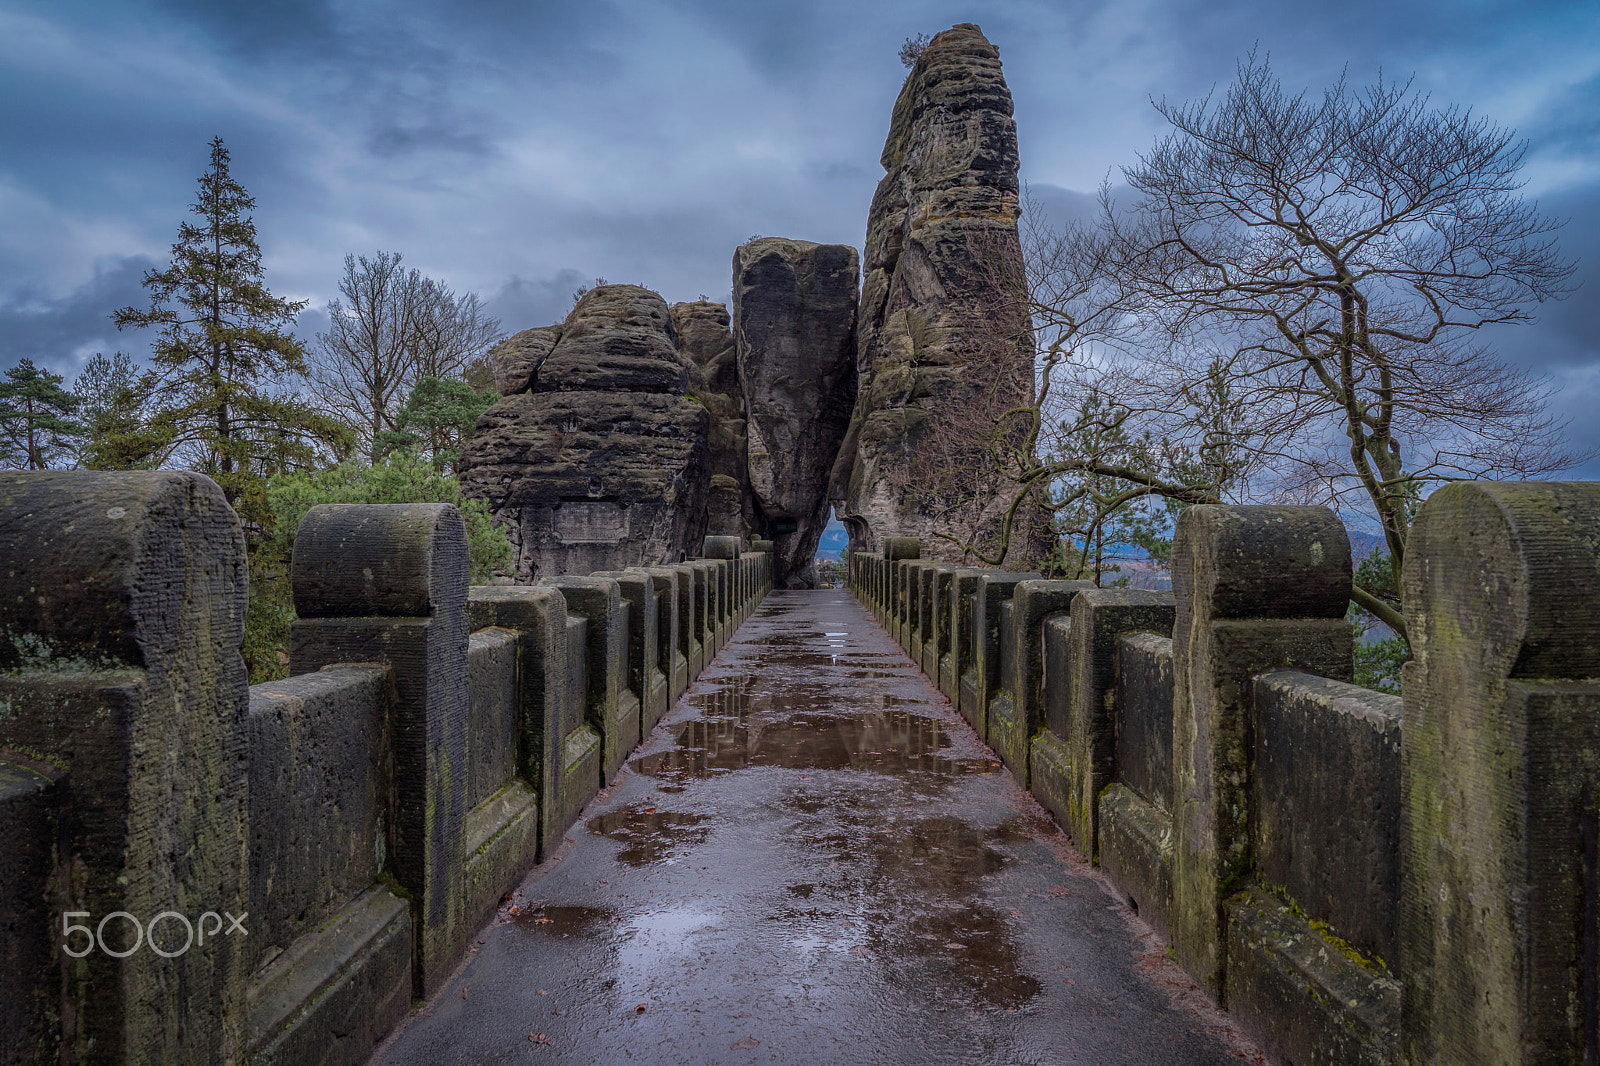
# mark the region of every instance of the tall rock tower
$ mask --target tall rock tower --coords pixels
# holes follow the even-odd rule
[[[1011,484],[993,475],[981,437],[996,414],[1033,399],[1033,343],[1020,278],[1018,147],[1010,94],[996,49],[973,24],[960,24],[933,37],[916,63],[897,98],[881,160],[886,174],[877,187],[868,218],[857,334],[859,386],[851,424],[831,477],[830,498],[856,549],[875,550],[891,536],[921,536],[925,554],[959,561],[962,551],[934,533],[974,536],[985,550],[993,551]],[[1018,528],[1006,560],[1020,558],[1031,534]]]
[[[829,476],[851,419],[857,381],[855,338],[859,268],[857,251],[850,247],[767,236],[738,247],[733,258],[733,326],[739,379],[746,407],[748,486],[758,532],[774,542],[775,583],[782,588],[816,588],[815,553],[830,514]]]

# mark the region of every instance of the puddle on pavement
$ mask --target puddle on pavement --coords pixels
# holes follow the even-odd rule
[[[881,711],[849,714],[799,713],[771,721],[746,716],[705,718],[683,723],[675,738],[679,748],[634,759],[633,766],[639,773],[656,777],[700,778],[753,766],[824,770],[863,770],[889,774],[920,772],[941,774],[994,773],[1000,764],[989,758],[956,758],[943,753],[951,742],[938,720],[901,711]]]
[[[876,829],[842,827],[796,840],[794,845],[814,862],[836,871],[828,881],[785,884],[768,919],[787,928],[790,941],[802,950],[828,950],[885,960],[884,980],[915,985],[917,993],[1006,1010],[1019,1009],[1042,990],[1040,979],[1020,970],[1021,957],[1012,920],[985,899],[986,880],[1013,860],[992,844],[1005,835],[999,828],[975,825],[955,817],[938,816]]]
[[[586,825],[591,832],[617,840],[627,845],[616,855],[617,861],[633,866],[644,866],[661,861],[705,841],[708,829],[700,825],[707,820],[704,816],[688,812],[661,811],[652,806],[636,803],[589,819]]]
[[[613,921],[616,916],[604,909],[581,906],[540,906],[523,911],[514,919],[517,924],[548,935],[562,937],[586,933],[597,923]]]
[[[1006,919],[992,909],[977,902],[924,916],[913,926],[907,928],[895,946],[948,969],[978,999],[989,1005],[1005,1009],[1018,1009],[1043,989],[1037,978],[1018,970],[1018,949]]]
[[[1003,853],[989,846],[990,832],[955,818],[939,817],[917,822],[878,837],[878,876],[900,885],[912,885],[921,892],[932,895],[965,895],[976,891],[980,879],[997,871],[1010,860]]]

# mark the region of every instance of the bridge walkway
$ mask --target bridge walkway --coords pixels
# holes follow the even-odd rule
[[[1160,942],[1119,902],[956,712],[847,591],[772,592],[637,752],[620,778],[594,801],[552,860],[541,865],[502,907],[459,971],[386,1042],[372,1061],[390,1066],[456,1063],[974,1063],[1217,1064],[1261,1060],[1166,956]]]

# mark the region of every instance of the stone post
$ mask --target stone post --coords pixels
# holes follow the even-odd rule
[[[742,620],[738,613],[742,603],[741,557],[742,545],[738,537],[728,536],[714,536],[705,538],[703,556],[709,560],[721,560],[727,563],[725,578],[727,585],[725,607],[729,634]]]
[[[678,569],[671,567],[650,567],[645,570],[651,576],[659,606],[658,639],[660,647],[658,658],[660,666],[668,681],[668,708],[687,687],[689,679],[686,657],[683,652],[680,612],[682,601],[679,588],[682,578]]]
[[[135,943],[127,913],[144,927],[169,910],[194,923],[207,911],[243,917],[248,908],[245,751],[248,691],[241,651],[247,592],[246,547],[238,519],[210,478],[189,472],[0,471],[0,746],[20,754],[0,763],[0,891],[7,955],[0,990],[16,998],[3,1013],[2,1052],[47,1061],[218,1064],[243,1060],[247,1038],[246,975],[250,952],[242,934],[214,935],[183,952],[183,926],[170,918],[161,923],[157,941],[175,957],[158,955],[141,932],[139,948],[121,959],[86,945],[95,931],[115,950]],[[65,922],[90,930],[62,936],[65,913],[80,913]]]
[[[716,610],[717,599],[716,578],[712,564],[705,560],[689,560],[687,564],[694,573],[694,588],[696,603],[697,636],[703,648],[703,664],[709,664],[719,649]]]
[[[688,563],[681,563],[672,568],[678,575],[678,590],[679,648],[686,661],[686,676],[685,687],[697,677],[703,668],[706,657],[701,638],[703,634],[703,594],[694,569]]]
[[[941,656],[937,683],[940,690],[959,709],[962,678],[971,667],[972,647],[972,597],[976,592],[979,578],[984,572],[981,568],[955,567],[951,575],[947,607],[948,648]]]
[[[933,565],[927,576],[926,602],[924,606],[925,628],[923,645],[919,650],[918,662],[925,674],[937,688],[940,683],[940,662],[949,646],[949,618],[948,600],[951,581],[955,568],[948,564],[941,563]]]
[[[1244,887],[1249,868],[1249,678],[1277,666],[1349,682],[1353,670],[1351,626],[1344,620],[1353,576],[1346,530],[1332,511],[1322,507],[1199,505],[1184,511],[1178,519],[1173,547],[1174,623],[1174,830],[1172,943],[1177,961],[1214,996],[1221,995],[1225,973],[1223,900]]]
[[[1013,573],[991,570],[981,570],[972,596],[970,629],[971,639],[970,670],[961,679],[960,710],[987,743],[992,743],[988,711],[989,700],[1002,685],[1000,663],[1003,604],[1010,600],[1017,585],[1023,581],[1041,579],[1038,573]]]
[[[641,741],[638,703],[627,685],[628,667],[628,615],[617,580],[609,578],[564,575],[542,579],[540,584],[558,588],[566,600],[569,611],[587,619],[587,705],[589,721],[600,734],[602,742],[601,772],[603,785],[613,782],[627,755]]]
[[[1068,611],[1077,596],[1096,587],[1091,581],[1024,580],[1016,583],[1010,603],[1011,614],[1009,631],[1001,632],[1000,681],[1001,693],[990,703],[988,730],[990,744],[1002,758],[1020,785],[1029,787],[1030,742],[1042,722],[1043,628],[1047,616]]]
[[[1414,660],[1404,667],[1402,737],[1401,954],[1403,1061],[1416,1064],[1590,1062],[1596,1057],[1597,999],[1597,784],[1600,780],[1600,483],[1471,483],[1447,484],[1426,501],[1411,528],[1403,571],[1405,611]]]
[[[920,647],[923,640],[923,574],[933,564],[919,560],[912,560],[905,563],[904,616],[902,642],[908,655],[920,663]]]
[[[902,593],[904,582],[902,561],[920,558],[920,539],[913,537],[889,537],[884,540],[884,559],[886,566],[885,584],[881,609],[883,623],[896,640],[903,643],[902,625],[904,616],[904,603]]]
[[[562,780],[564,672],[567,664],[566,637],[567,604],[559,591],[550,588],[519,586],[476,586],[469,589],[468,616],[472,631],[492,626],[510,630],[518,634],[519,762],[521,775],[538,794],[540,807],[539,856],[548,857],[576,816],[577,810],[563,810],[561,791]]]
[[[448,504],[397,504],[389,505],[318,505],[307,514],[297,533],[291,570],[297,620],[291,626],[291,673],[304,674],[337,663],[384,662],[393,668],[396,689],[394,774],[397,802],[392,832],[392,869],[411,899],[417,940],[414,970],[422,996],[430,994],[454,967],[470,933],[462,914],[460,849],[466,790],[467,662],[467,553],[465,527],[459,512]]]
[[[658,658],[659,636],[659,610],[653,577],[641,567],[622,571],[598,572],[590,576],[610,578],[618,582],[622,598],[628,605],[627,685],[638,701],[640,714],[640,737],[647,735],[666,711],[668,704],[668,683]]]
[[[1052,639],[1047,655],[1046,676],[1050,717],[1064,727],[1060,733],[1050,729],[1034,743],[1039,763],[1049,762],[1060,767],[1065,826],[1087,856],[1094,857],[1098,847],[1098,800],[1116,770],[1117,731],[1122,709],[1114,706],[1119,640],[1125,634],[1146,630],[1167,638],[1172,632],[1175,608],[1172,592],[1131,589],[1094,589],[1083,592],[1073,602],[1064,640]]]

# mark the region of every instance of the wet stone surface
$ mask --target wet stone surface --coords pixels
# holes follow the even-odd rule
[[[536,870],[501,911],[467,964],[373,1059],[383,1063],[1235,1063],[1254,1056],[1174,998],[1165,960],[1068,849],[1050,820],[862,607],[841,590],[772,593],[631,760],[623,777],[586,812],[559,857]]]

